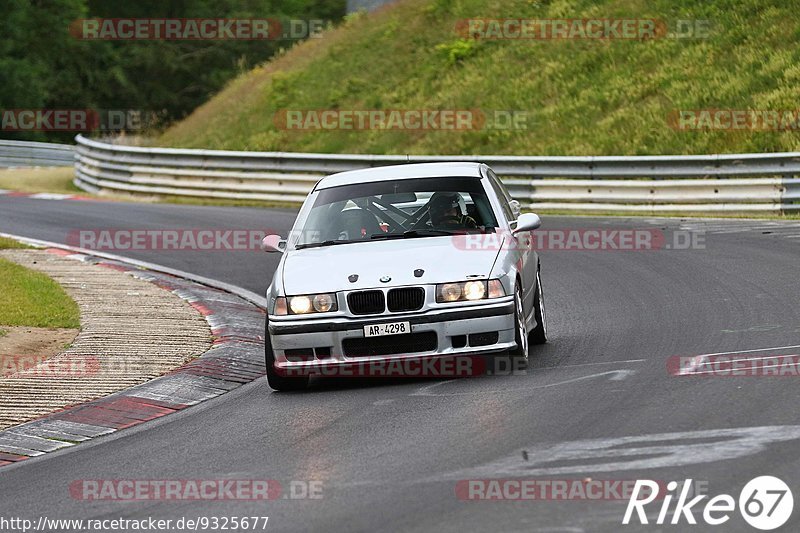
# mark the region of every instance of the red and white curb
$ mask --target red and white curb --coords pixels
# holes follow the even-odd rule
[[[213,347],[200,357],[165,375],[145,383],[105,397],[70,407],[0,432],[0,466],[10,465],[91,439],[159,418],[216,397],[265,375],[263,347],[264,310],[247,299],[223,289],[210,286],[179,275],[142,268],[127,260],[108,259],[59,246],[47,250],[52,253],[129,273],[174,293],[187,301],[205,317],[214,336]]]

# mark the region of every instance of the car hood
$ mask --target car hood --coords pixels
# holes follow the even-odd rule
[[[359,289],[375,287],[439,283],[464,280],[471,276],[488,277],[498,254],[497,246],[490,249],[468,249],[461,245],[463,237],[427,237],[345,244],[287,252],[282,273],[285,294],[289,295]],[[415,277],[414,272],[417,268],[425,271],[421,277]],[[347,279],[353,274],[358,275],[357,281],[352,282]],[[392,278],[387,282],[379,281],[385,276]]]

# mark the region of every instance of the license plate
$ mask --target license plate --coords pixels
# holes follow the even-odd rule
[[[364,336],[367,337],[394,335],[410,333],[411,332],[410,323],[406,321],[407,322],[399,322],[380,324],[370,325],[364,326]]]

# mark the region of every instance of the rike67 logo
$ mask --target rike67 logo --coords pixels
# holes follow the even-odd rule
[[[771,476],[760,476],[749,481],[740,492],[738,500],[738,509],[744,520],[751,526],[760,530],[773,530],[785,524],[791,517],[794,505],[792,491],[781,479]],[[668,523],[674,525],[685,523],[693,525],[698,524],[694,512],[701,513],[705,524],[715,526],[725,524],[737,508],[737,503],[732,495],[722,494],[712,497],[702,504],[708,495],[699,495],[689,499],[693,480],[689,479],[684,482],[678,496],[679,483],[672,481],[667,484],[667,492],[662,501],[657,517],[653,523],[660,525]],[[650,524],[645,507],[656,500],[659,495],[659,483],[649,480],[637,480],[628,504],[622,523],[626,525],[630,524],[635,512],[636,518],[640,524]],[[678,497],[674,508],[670,509],[674,496]]]

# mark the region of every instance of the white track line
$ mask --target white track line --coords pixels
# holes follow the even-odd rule
[[[628,360],[622,360],[603,362],[584,363],[578,364],[573,364],[553,366],[534,367],[530,367],[530,370],[540,370],[557,369],[577,367],[591,366],[602,365],[609,365],[625,363],[635,363],[644,362],[648,359],[630,359]]]
[[[450,380],[439,382],[429,385],[424,386],[408,396],[437,397],[461,396],[485,394],[503,394],[511,392],[526,391],[545,389],[578,382],[605,376],[611,376],[608,381],[621,381],[637,372],[627,369],[620,369],[587,375],[557,382],[534,386],[528,386],[490,390],[473,390],[465,392],[461,392],[443,393],[439,394],[428,392],[432,389],[448,383],[460,381],[461,380]]]

